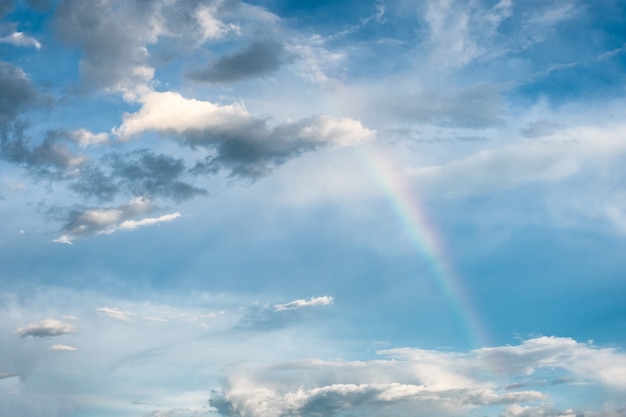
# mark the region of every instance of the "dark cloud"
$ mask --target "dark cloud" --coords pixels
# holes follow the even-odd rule
[[[290,59],[283,45],[274,40],[270,40],[255,41],[243,50],[234,54],[221,57],[218,61],[203,70],[188,73],[188,78],[198,81],[217,83],[225,83],[262,76],[276,71],[282,65]]]

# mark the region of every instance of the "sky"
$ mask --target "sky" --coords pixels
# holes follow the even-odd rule
[[[619,0],[317,0],[0,0],[0,415],[26,417],[626,417],[626,3]]]

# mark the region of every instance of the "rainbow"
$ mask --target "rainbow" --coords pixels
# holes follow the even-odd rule
[[[361,155],[374,179],[385,193],[392,205],[394,211],[415,248],[420,254],[429,267],[431,274],[466,334],[467,340],[474,349],[490,345],[486,330],[462,282],[455,272],[453,264],[447,255],[434,227],[427,217],[415,192],[411,190],[405,180],[393,167],[393,161],[380,149],[375,149],[368,146],[362,149]]]

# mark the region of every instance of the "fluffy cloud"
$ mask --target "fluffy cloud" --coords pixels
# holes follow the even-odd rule
[[[524,341],[520,345],[478,349],[467,353],[459,353],[405,348],[380,351],[387,359],[357,362],[308,361],[278,364],[265,368],[244,368],[231,372],[223,393],[213,395],[210,403],[224,416],[328,416],[341,415],[348,410],[359,415],[378,415],[382,412],[389,415],[454,415],[483,406],[506,405],[505,415],[566,415],[571,413],[544,412],[544,414],[533,413],[550,395],[542,391],[544,375],[528,385],[534,385],[535,389],[519,390],[512,387],[502,391],[499,384],[503,378],[511,380],[532,375],[538,369],[548,370],[561,369],[573,376],[573,381],[588,381],[626,392],[626,380],[619,375],[626,375],[626,355],[613,349],[601,349],[566,338],[542,337]],[[523,403],[536,403],[531,408]]]
[[[17,328],[17,333],[21,338],[30,337],[52,337],[59,336],[75,332],[75,328],[71,325],[54,319],[47,319],[40,322],[31,323],[26,327]]]
[[[150,201],[144,198],[136,198],[129,203],[115,208],[75,210],[70,215],[70,219],[63,229],[63,235],[55,239],[54,242],[71,244],[73,240],[84,237],[96,234],[110,234],[120,230],[131,230],[145,226],[158,224],[164,222],[169,222],[181,216],[181,213],[172,213],[153,218],[143,218],[136,221],[131,219],[136,216],[156,210]]]
[[[340,119],[327,116],[318,116],[273,126],[269,126],[266,120],[251,117],[242,104],[219,105],[206,101],[186,98],[175,92],[151,92],[141,97],[142,107],[138,112],[124,115],[124,123],[115,131],[121,140],[128,140],[134,136],[147,131],[154,131],[173,136],[189,146],[206,148],[210,154],[195,166],[195,172],[215,172],[223,168],[229,170],[231,174],[236,176],[255,177],[268,173],[273,168],[302,153],[331,145],[349,145],[373,136],[374,132],[362,126],[360,122],[352,119]]]

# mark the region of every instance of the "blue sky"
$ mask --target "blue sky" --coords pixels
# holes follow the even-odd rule
[[[625,2],[480,0],[383,1],[179,0],[0,0],[0,335],[0,415],[25,416],[215,417],[368,416],[620,417],[626,413],[626,190],[626,100],[626,6]]]

